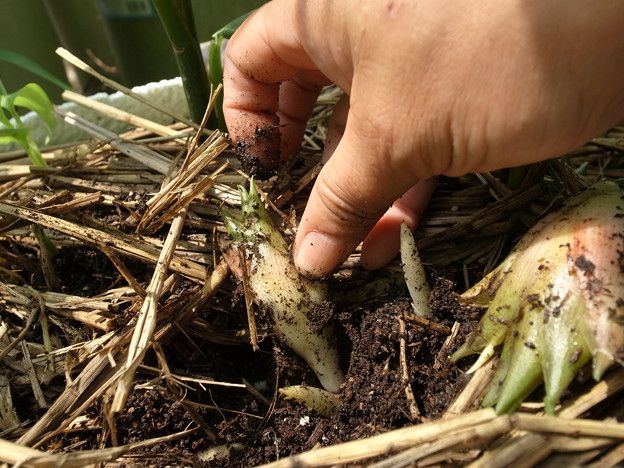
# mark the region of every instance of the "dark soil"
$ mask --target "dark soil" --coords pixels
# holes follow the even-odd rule
[[[246,321],[243,301],[239,294],[218,296],[200,318],[220,330],[232,330],[229,345],[190,329],[189,336],[195,343],[180,335],[172,342],[162,345],[172,372],[190,374],[227,382],[248,382],[256,391],[208,385],[203,390],[196,388],[175,392],[163,382],[147,385],[154,376],[141,372],[124,414],[120,416],[116,424],[118,443],[123,444],[175,433],[196,425],[180,400],[182,394],[203,423],[213,431],[215,440],[200,430],[179,440],[151,447],[140,459],[147,465],[164,465],[178,463],[196,466],[253,466],[313,448],[365,437],[440,416],[465,383],[464,373],[446,359],[456,346],[442,347],[448,336],[405,320],[405,335],[400,334],[399,319],[412,310],[405,291],[400,290],[397,298],[388,298],[365,308],[341,309],[336,318],[340,346],[347,378],[340,391],[341,405],[339,412],[331,418],[325,418],[297,404],[276,397],[276,387],[303,383],[318,386],[315,375],[302,361],[270,334],[262,313],[258,318],[262,350],[254,353],[245,340],[234,340],[235,330],[245,329]],[[89,284],[90,294],[111,287],[116,275],[105,257],[87,249],[69,250],[56,261],[63,270],[65,290],[80,292]],[[437,278],[433,283],[431,302],[435,322],[451,327],[456,320],[463,324],[457,343],[476,322],[478,311],[457,304],[453,284],[449,279]],[[92,430],[67,434],[62,442],[58,439],[50,443],[49,449],[94,449],[111,444],[107,439],[102,446],[102,430]],[[414,418],[410,411],[401,376],[399,353],[401,337],[405,339],[409,379],[420,415]],[[205,462],[198,456],[208,448],[219,444],[243,444],[246,449],[232,452],[231,458]],[[100,400],[89,412],[102,427]],[[318,313],[320,322],[326,323],[328,309],[324,308]],[[153,355],[148,355],[146,365],[159,366]]]
[[[401,377],[399,358],[399,320],[405,312],[412,312],[408,299],[395,299],[375,309],[344,310],[338,314],[338,323],[343,335],[341,342],[343,355],[348,355],[347,378],[340,391],[342,404],[339,413],[329,419],[319,416],[296,404],[278,400],[272,416],[264,428],[248,436],[249,448],[230,462],[234,466],[250,466],[275,460],[319,445],[323,446],[365,437],[439,416],[452,400],[464,383],[463,374],[458,368],[449,364],[447,358],[451,349],[442,349],[446,336],[415,324],[406,323],[407,360],[411,386],[422,417],[414,421],[411,416]],[[436,322],[451,326],[455,320],[470,324],[476,323],[478,314],[475,310],[461,306],[456,301],[450,280],[437,279],[432,296],[432,306]],[[297,360],[287,352],[281,356],[283,385],[305,382],[315,384],[312,374],[300,365],[294,365]]]
[[[104,254],[97,250],[83,246],[77,247],[64,248],[54,259],[54,267],[61,283],[61,289],[63,293],[84,296],[94,296],[114,287],[119,280],[118,272]]]

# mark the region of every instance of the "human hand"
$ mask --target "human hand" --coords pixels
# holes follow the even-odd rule
[[[343,107],[334,123],[339,142],[317,178],[301,221],[294,246],[295,265],[313,277],[327,274],[365,238],[361,261],[372,268],[387,262],[398,247],[398,225],[404,217],[414,224],[432,192],[430,177],[442,174],[453,176],[520,165],[554,157],[572,149],[622,120],[624,109],[624,43],[621,31],[624,7],[620,2],[485,0],[466,0],[459,2],[387,0],[274,0],[255,12],[229,41],[224,62],[224,113],[231,136],[261,168],[275,168],[299,147],[305,125],[321,86],[334,82],[350,96],[350,107]],[[387,243],[388,234],[396,234],[396,243]],[[403,198],[388,210],[395,200]]]

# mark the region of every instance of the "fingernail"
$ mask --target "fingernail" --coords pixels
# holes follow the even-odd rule
[[[318,232],[312,231],[307,233],[301,241],[296,243],[295,247],[294,258],[295,265],[304,275],[316,278],[324,276],[332,272],[338,263],[342,261],[346,254],[346,246],[344,242],[334,237]]]

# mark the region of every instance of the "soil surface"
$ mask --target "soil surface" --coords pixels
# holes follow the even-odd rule
[[[149,372],[140,372],[125,411],[116,424],[119,445],[175,433],[194,426],[194,418],[209,428],[209,432],[197,431],[178,440],[153,446],[136,462],[150,465],[185,464],[193,466],[254,466],[317,447],[365,437],[440,416],[467,380],[459,368],[448,363],[448,356],[479,319],[479,311],[457,304],[455,282],[442,276],[432,278],[431,304],[434,322],[450,328],[456,321],[462,324],[461,331],[452,342],[445,345],[448,335],[402,318],[412,312],[406,289],[400,289],[391,297],[383,298],[365,307],[340,308],[335,317],[346,380],[340,391],[341,408],[333,417],[327,418],[278,396],[276,389],[283,386],[303,384],[319,386],[315,376],[303,361],[282,345],[280,340],[272,335],[266,314],[257,315],[261,349],[254,353],[246,340],[235,340],[233,336],[247,325],[244,301],[240,293],[218,296],[200,319],[222,330],[232,330],[231,342],[225,344],[214,336],[212,341],[190,331],[188,338],[181,336],[163,346],[171,372],[227,382],[246,382],[253,390],[206,385],[204,392],[196,388],[155,384]],[[89,249],[65,249],[56,261],[64,273],[64,287],[67,291],[94,294],[111,287],[115,280],[115,275],[105,256]],[[51,442],[48,448],[60,450],[93,449],[102,447],[101,431],[79,430]],[[201,453],[218,444],[234,445],[229,458],[206,461]],[[101,400],[88,411],[101,428]],[[415,401],[410,401],[405,390],[404,371],[408,376]],[[406,369],[402,369],[400,355],[401,339],[405,344]],[[147,355],[147,366],[159,366],[154,355]],[[136,273],[140,273],[140,263],[133,266]],[[214,310],[226,312],[215,317]],[[318,318],[326,323],[326,313]],[[401,334],[401,320],[405,330]],[[186,406],[180,401],[185,396]]]

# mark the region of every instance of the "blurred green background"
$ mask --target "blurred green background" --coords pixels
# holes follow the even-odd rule
[[[91,94],[101,90],[101,84],[92,78],[70,67],[66,70],[62,60],[54,53],[56,47],[63,46],[88,63],[98,71],[128,86],[133,86],[176,76],[178,72],[169,42],[150,0],[0,0],[0,48],[20,53],[35,61],[52,73],[70,83],[74,89],[85,94]],[[233,19],[263,4],[267,0],[193,0],[192,4],[200,43],[209,40],[212,33]],[[54,102],[60,102],[61,90],[26,71],[6,62],[0,62],[0,75],[8,91],[13,91],[31,81],[41,84]]]

